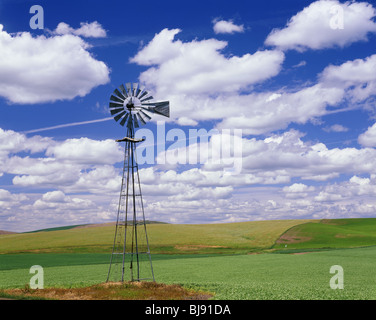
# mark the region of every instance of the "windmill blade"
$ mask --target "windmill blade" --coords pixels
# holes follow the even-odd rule
[[[142,109],[148,112],[155,113],[153,109],[155,108],[149,107],[141,107]]]
[[[138,97],[140,100],[149,93],[147,91],[143,91],[143,93]]]
[[[117,121],[121,119],[126,113],[126,111],[123,111],[123,112],[114,117],[115,121]]]
[[[138,87],[138,83],[133,83],[133,96],[136,96],[137,91]]]
[[[136,114],[139,121],[144,125],[146,125],[146,122],[145,121],[139,113]]]
[[[128,97],[128,95],[125,88],[123,84],[122,83],[119,87],[120,90],[125,97]]]
[[[133,115],[133,117],[134,123],[136,128],[139,128],[139,126],[136,115]]]
[[[117,89],[115,89],[114,92],[118,97],[124,100],[127,98]]]
[[[138,99],[138,96],[141,92],[145,90],[145,88],[140,89],[139,87],[137,90],[136,96]]]
[[[169,101],[165,101],[161,102],[149,103],[144,103],[141,105],[147,105],[152,107],[148,107],[147,110],[164,116],[166,117],[170,117],[169,105]]]
[[[111,109],[110,111],[112,116],[113,115],[114,115],[120,112],[124,111],[124,108],[118,108],[116,109]]]
[[[162,106],[169,105],[169,101],[159,101],[161,102],[156,102],[142,103],[143,106],[153,106],[157,107],[158,106]]]
[[[120,125],[123,126],[125,125],[125,123],[127,120],[129,116],[129,114],[128,112],[122,120],[121,119]]]
[[[151,120],[151,117],[142,110],[138,111],[145,117],[149,120]]]
[[[119,102],[119,103],[123,104],[124,100],[122,100],[119,98],[113,95],[111,95],[110,99],[113,101]]]
[[[112,108],[116,108],[123,107],[123,103],[120,104],[119,102],[119,104],[114,102],[110,102],[109,107]]]
[[[147,101],[153,99],[153,96],[149,96],[143,99],[140,99],[141,102]]]
[[[128,96],[131,96],[132,94],[131,87],[131,83],[126,83],[126,85]]]

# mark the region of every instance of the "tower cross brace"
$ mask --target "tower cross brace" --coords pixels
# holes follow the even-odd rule
[[[107,279],[107,281],[135,281],[150,280],[155,281],[147,233],[143,202],[136,153],[136,144],[144,140],[134,139],[134,129],[132,125],[127,128],[127,135],[124,139],[116,140],[118,142],[125,142],[123,170],[116,225],[113,247]],[[129,267],[129,272],[126,271],[128,265]]]

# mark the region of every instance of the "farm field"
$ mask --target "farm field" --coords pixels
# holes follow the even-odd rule
[[[178,284],[188,289],[200,290],[213,293],[214,299],[251,300],[265,299],[269,300],[282,299],[372,299],[376,299],[376,274],[374,266],[376,247],[367,248],[342,249],[304,254],[273,254],[269,253],[249,255],[160,255],[153,256],[153,264],[157,283]],[[30,278],[29,267],[34,264],[44,265],[45,288],[52,287],[74,288],[89,286],[104,282],[108,271],[108,255],[104,254],[18,254],[0,256],[1,269],[0,274],[0,289],[13,288],[24,288]],[[333,275],[329,272],[332,265],[341,265],[344,271],[344,290],[334,290],[330,288],[329,281]]]
[[[199,290],[212,293],[214,299],[251,300],[300,299],[304,300],[323,299],[376,299],[376,272],[374,267],[376,251],[376,219],[342,219],[340,220],[298,220],[249,222],[217,225],[172,225],[162,224],[148,225],[148,230],[152,236],[152,257],[155,276],[158,283],[169,284],[178,284],[187,289]],[[44,287],[77,288],[95,285],[105,282],[109,265],[113,227],[98,227],[43,231],[32,233],[0,235],[0,289],[23,288],[28,284],[31,276],[28,269],[33,265],[41,265],[44,269]],[[342,266],[344,273],[344,289],[333,290],[328,283],[333,276],[329,271],[332,265]],[[11,246],[13,238],[15,245]]]

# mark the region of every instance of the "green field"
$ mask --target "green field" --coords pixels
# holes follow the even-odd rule
[[[362,219],[343,219],[329,220],[325,219],[318,222],[319,223],[310,222],[294,226],[284,233],[273,247],[275,249],[288,248],[293,249],[314,249],[337,248],[349,248],[376,245],[376,219],[372,218],[364,218]]]
[[[340,220],[313,220],[265,221],[228,224],[204,225],[148,225],[152,238],[152,258],[156,281],[169,284],[180,284],[187,288],[197,289],[212,292],[216,299],[376,299],[376,219],[344,219]],[[44,269],[45,287],[82,287],[104,282],[107,276],[113,228],[109,227],[71,229],[23,234],[0,235],[0,278],[0,289],[18,287],[23,289],[30,279],[29,268],[33,265],[41,265]],[[332,265],[340,265],[344,272],[344,289],[331,290],[329,282],[333,275],[329,272]],[[13,238],[15,245],[11,245]]]
[[[161,282],[169,284],[180,284],[187,288],[198,289],[215,293],[214,299],[364,299],[376,299],[376,281],[375,264],[376,247],[355,249],[344,249],[298,255],[273,254],[243,255],[215,255],[211,256],[201,255],[153,255],[153,264],[157,282]],[[2,267],[0,271],[0,288],[25,287],[30,278],[29,269],[31,265],[38,264],[44,267],[45,287],[64,287],[68,288],[93,285],[105,281],[108,269],[108,261],[109,255],[103,254],[19,254],[0,256],[0,262]],[[331,265],[339,265],[343,267],[344,273],[344,289],[332,290],[328,284],[332,276],[329,272]]]

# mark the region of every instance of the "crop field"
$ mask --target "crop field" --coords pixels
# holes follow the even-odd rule
[[[376,270],[375,266],[376,246],[376,219],[348,219],[344,220],[294,221],[277,222],[273,229],[264,230],[255,222],[224,225],[150,225],[148,230],[153,230],[154,245],[159,245],[164,248],[152,254],[153,266],[157,283],[178,284],[187,289],[201,290],[212,294],[212,299],[233,299],[237,300],[260,299],[301,299],[305,300],[322,299],[376,299]],[[79,231],[85,234],[99,232],[97,227],[22,234],[0,235],[0,289],[24,288],[30,280],[29,268],[33,265],[44,266],[44,287],[76,288],[89,286],[105,282],[110,258],[110,250],[104,253],[106,247],[110,247],[103,239],[97,242],[84,237],[80,243]],[[330,273],[330,268],[335,265],[342,266],[344,289],[331,289],[330,282],[334,274]],[[26,248],[22,251],[21,240],[12,250],[8,242],[11,237],[29,237],[32,241],[24,244]],[[68,250],[70,244],[63,246],[63,237],[58,233],[75,231],[77,235],[65,241],[77,241],[72,250]],[[177,232],[168,236],[162,236],[168,228]],[[48,243],[41,241],[44,237],[55,240]],[[85,241],[89,248],[84,247]],[[100,252],[94,252],[95,247]],[[200,234],[200,238],[194,236]]]
[[[311,253],[298,255],[282,254],[234,255],[182,255],[159,255],[153,256],[153,264],[157,283],[179,284],[185,287],[214,293],[214,299],[376,299],[376,274],[374,266],[376,247],[354,249],[345,249]],[[29,266],[36,264],[44,265],[45,287],[56,287],[73,288],[94,285],[105,281],[108,269],[108,255],[104,254],[20,254],[18,255],[4,255],[0,257],[2,269],[0,273],[0,288],[23,288],[30,278]],[[342,265],[344,272],[344,290],[334,290],[330,288],[329,282],[333,274],[329,273],[331,265]]]

